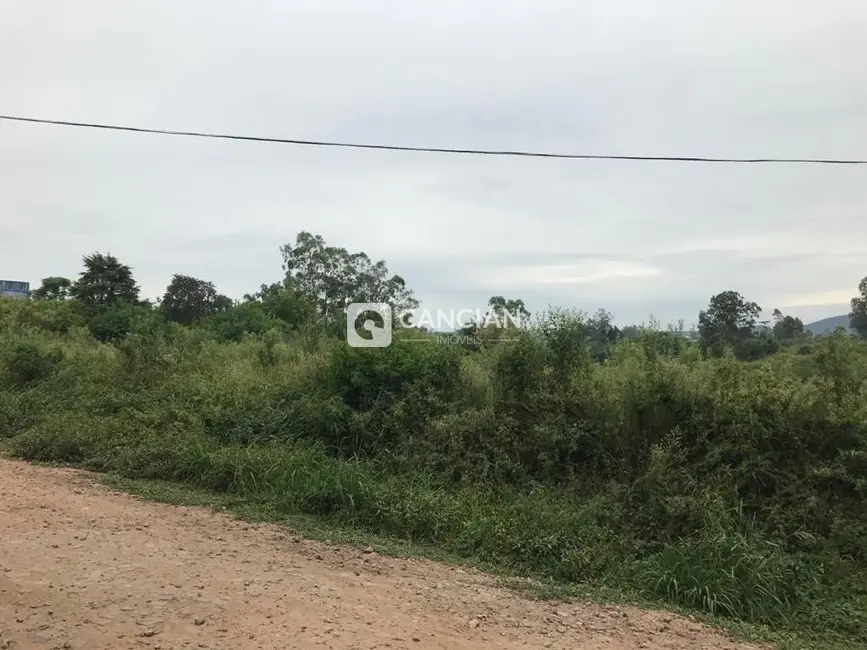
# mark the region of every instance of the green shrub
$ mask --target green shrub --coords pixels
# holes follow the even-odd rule
[[[247,303],[187,327],[165,323],[153,309],[123,306],[86,314],[63,302],[0,301],[0,435],[15,453],[26,458],[74,464],[135,478],[163,478],[266,502],[274,512],[315,514],[373,531],[433,544],[533,575],[637,591],[661,601],[738,619],[859,639],[867,627],[867,347],[840,334],[810,345],[809,355],[792,348],[745,363],[732,354],[705,360],[698,346],[673,333],[648,329],[606,348],[603,363],[591,362],[583,316],[554,310],[532,330],[477,350],[429,341],[409,341],[399,333],[387,349],[354,349],[307,322],[298,330],[274,319],[259,302]]]
[[[59,347],[48,350],[34,343],[20,343],[7,352],[5,360],[5,371],[7,383],[15,388],[22,388],[42,380],[50,376],[63,359],[63,351]]]

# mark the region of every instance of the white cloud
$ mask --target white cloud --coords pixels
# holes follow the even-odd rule
[[[783,299],[783,305],[790,308],[831,305],[836,306],[849,302],[855,292],[847,289],[842,289],[806,294],[800,294],[789,297]]]
[[[497,270],[487,278],[484,274],[481,279],[493,287],[514,286],[520,290],[528,286],[542,289],[550,285],[582,285],[607,283],[610,289],[613,282],[618,280],[654,277],[663,275],[663,270],[637,263],[600,259],[598,260],[587,260],[576,264],[524,267],[520,266]]]
[[[600,153],[736,156],[860,157],[867,141],[867,13],[861,0],[765,0],[570,2],[565,0],[437,1],[264,0],[246,4],[228,0],[128,0],[121,5],[107,0],[8,0],[2,9],[5,32],[0,45],[0,113],[183,129],[401,144]],[[200,275],[236,297],[280,276],[279,246],[304,229],[323,234],[329,242],[384,258],[434,307],[484,303],[487,294],[520,295],[536,309],[550,302],[589,309],[608,307],[623,321],[643,319],[652,311],[663,320],[692,319],[713,293],[734,287],[769,310],[778,305],[831,316],[865,274],[867,189],[863,168],[705,165],[511,159],[322,149],[112,133],[0,122],[0,276],[35,282],[50,274],[76,275],[83,253],[109,250],[133,266],[148,296],[160,294],[173,271]]]

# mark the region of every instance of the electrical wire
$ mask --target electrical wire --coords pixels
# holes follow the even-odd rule
[[[165,135],[298,145],[305,146],[434,153],[497,156],[592,160],[647,161],[701,163],[730,163],[753,164],[776,163],[802,164],[857,165],[867,164],[866,159],[765,158],[736,158],[680,156],[626,155],[581,154],[523,151],[446,148],[323,141],[225,134],[189,131],[181,131],[107,124],[47,119],[6,115],[0,115],[0,120],[83,128]]]

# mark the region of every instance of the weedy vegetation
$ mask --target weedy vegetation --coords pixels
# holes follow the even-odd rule
[[[194,491],[205,489],[266,507],[273,517],[313,516],[337,526],[412,542],[553,583],[629,593],[659,604],[760,626],[813,647],[861,647],[867,640],[867,347],[858,337],[864,297],[853,300],[853,330],[814,340],[797,320],[780,314],[772,328],[756,330],[757,306],[731,291],[716,295],[700,316],[696,338],[654,326],[615,329],[609,315],[550,310],[504,340],[479,323],[468,325],[473,344],[446,345],[397,332],[390,347],[375,349],[350,348],[342,337],[341,309],[349,299],[413,304],[412,293],[380,263],[326,245],[320,238],[305,233],[282,249],[286,279],[233,304],[204,281],[176,275],[159,305],[140,302],[131,269],[110,256],[88,255],[79,281],[49,278],[30,300],[0,299],[0,438],[13,455],[37,461],[66,463],[128,479],[161,479]],[[490,308],[503,308],[508,301],[495,296]]]

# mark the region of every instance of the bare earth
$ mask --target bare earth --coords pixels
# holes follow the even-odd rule
[[[423,560],[392,559],[359,550],[298,539],[275,525],[251,525],[205,509],[176,507],[139,500],[98,485],[86,473],[0,460],[0,649],[163,649],[202,648],[230,650],[293,648],[374,649],[551,648],[577,650],[649,648],[743,650],[756,647],[735,643],[700,625],[666,613],[597,605],[530,602],[496,586],[494,579],[483,574]]]

